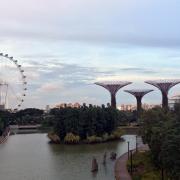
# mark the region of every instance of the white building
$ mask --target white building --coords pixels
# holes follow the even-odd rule
[[[169,99],[169,105],[170,109],[173,109],[175,104],[178,103],[180,103],[180,95],[175,95],[170,98]]]

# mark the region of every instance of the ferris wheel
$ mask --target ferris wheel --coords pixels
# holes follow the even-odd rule
[[[27,86],[26,76],[24,74],[24,70],[23,70],[21,65],[19,64],[17,60],[7,54],[0,53],[0,109],[19,109],[24,101],[24,97],[26,96]]]

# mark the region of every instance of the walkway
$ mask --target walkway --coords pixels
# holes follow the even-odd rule
[[[128,158],[128,153],[123,154],[125,155],[120,156],[117,160],[115,164],[115,179],[118,180],[131,180],[131,177],[128,172],[126,165]]]
[[[118,180],[132,180],[132,179],[127,169],[128,153],[126,153],[124,154],[117,159],[115,163],[115,170],[114,168],[115,175],[115,179]],[[145,151],[149,149],[147,145],[142,143],[142,140],[141,139],[137,139],[141,141],[140,144],[138,141],[139,146],[138,144],[138,150],[141,151]],[[134,149],[133,154],[135,151]]]

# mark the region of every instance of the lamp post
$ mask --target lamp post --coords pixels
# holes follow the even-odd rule
[[[138,145],[137,138],[137,134],[136,136],[136,154],[138,151]]]
[[[131,167],[131,175],[133,171],[133,167],[132,156],[132,150],[130,150],[130,155]]]
[[[164,170],[162,166],[161,171],[161,180],[164,180]]]
[[[127,144],[128,142],[128,161],[129,159],[129,144],[130,142],[128,140]]]

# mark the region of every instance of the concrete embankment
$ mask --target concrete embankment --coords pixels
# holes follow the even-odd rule
[[[7,128],[6,129],[3,133],[1,137],[0,135],[0,144],[2,144],[7,141],[8,138],[10,134],[10,130],[11,129]]]

